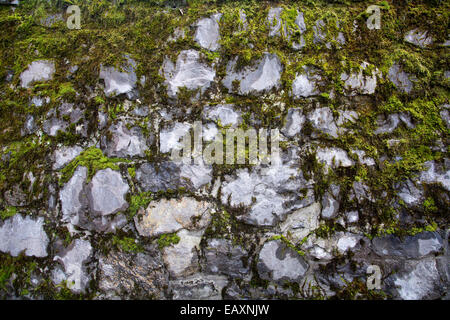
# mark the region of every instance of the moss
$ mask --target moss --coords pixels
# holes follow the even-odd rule
[[[158,245],[160,250],[164,248],[165,247],[170,246],[174,244],[178,244],[180,240],[180,238],[176,233],[173,233],[169,234],[164,234],[159,237],[157,241]]]
[[[134,167],[129,167],[127,170],[129,174],[132,178],[135,178],[136,174],[136,168]]]
[[[128,211],[128,218],[131,219],[137,214],[140,209],[146,209],[151,201],[152,201],[154,196],[153,193],[149,192],[144,192],[137,195],[133,195],[131,196],[130,205]]]
[[[272,237],[267,241],[280,240],[287,246],[296,252],[301,256],[303,256],[306,254],[296,246],[289,241],[285,236],[281,235],[276,235]]]
[[[9,206],[5,208],[7,209],[1,210],[0,211],[0,217],[3,221],[4,220],[8,218],[13,217],[18,211],[16,207],[13,207]]]
[[[133,238],[127,237],[118,238],[120,237],[114,235],[112,239],[112,243],[117,247],[123,251],[129,253],[136,253],[141,252],[145,249]]]
[[[88,182],[94,176],[97,171],[109,168],[113,170],[119,170],[118,163],[123,162],[129,162],[128,160],[119,158],[109,158],[103,155],[102,151],[99,148],[91,147],[85,150],[65,167],[61,171],[62,175],[60,181],[61,183],[65,183],[70,180],[73,175],[75,171],[79,166],[85,166],[88,170]]]

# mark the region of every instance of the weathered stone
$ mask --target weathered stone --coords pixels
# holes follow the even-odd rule
[[[339,236],[339,238],[336,243],[336,246],[339,252],[343,254],[347,252],[348,251],[356,251],[359,246],[359,243],[362,237],[359,235],[354,234],[350,233],[346,233],[341,236]]]
[[[38,60],[32,62],[25,71],[20,74],[21,84],[22,88],[29,88],[31,83],[39,81],[47,81],[52,79],[55,72],[55,65],[53,61],[45,60]]]
[[[68,287],[74,292],[78,293],[85,292],[92,278],[92,274],[88,270],[86,265],[92,257],[93,251],[92,247],[89,241],[80,239],[75,239],[68,247],[63,249],[55,255],[54,260],[59,262],[62,268],[57,268],[52,271],[52,278],[53,282],[58,285],[63,281],[66,281]]]
[[[301,131],[306,120],[306,117],[303,115],[301,110],[296,108],[292,108],[288,110],[288,113],[286,117],[286,122],[282,130],[281,131],[285,136],[291,138],[301,133]]]
[[[44,230],[44,219],[41,217],[33,220],[29,215],[24,218],[19,214],[17,214],[10,218],[4,221],[0,228],[0,251],[11,254],[13,256],[18,256],[23,250],[27,256],[43,257],[47,257],[47,247],[49,240],[47,235]]]
[[[397,127],[399,125],[400,121],[398,114],[391,114],[386,117],[385,116],[381,115],[377,118],[378,128],[373,132],[376,134],[381,134],[390,133],[394,131]]]
[[[356,198],[356,200],[360,203],[367,200],[375,203],[375,199],[372,194],[369,187],[365,184],[360,181],[354,181],[352,186],[353,188],[353,193]],[[352,197],[349,198],[352,199]]]
[[[141,210],[134,219],[137,230],[141,236],[152,237],[167,233],[172,233],[184,229],[192,230],[201,229],[207,226],[211,218],[212,205],[207,202],[200,202],[190,197],[186,197],[179,200],[175,199],[168,200],[162,199],[157,202],[151,202],[146,210]]]
[[[311,123],[313,127],[322,132],[328,134],[336,139],[338,136],[338,132],[337,134],[338,129],[334,120],[332,112],[329,107],[319,108],[315,109],[307,115],[307,118]]]
[[[352,152],[358,156],[358,160],[361,165],[374,166],[375,164],[375,163],[374,159],[370,157],[366,157],[366,152],[362,150],[351,150]]]
[[[44,122],[43,127],[43,131],[47,134],[51,136],[55,136],[57,135],[59,131],[64,132],[65,132],[69,125],[66,121],[61,120],[57,118],[51,118],[45,121]]]
[[[207,120],[211,120],[216,122],[220,121],[220,124],[225,127],[226,126],[230,126],[235,127],[242,123],[242,119],[240,111],[235,111],[234,106],[230,104],[217,104],[219,105],[209,107],[205,107],[203,111],[204,114],[203,118]]]
[[[230,205],[232,207],[237,208],[241,206],[250,207],[249,212],[243,215],[238,217],[238,219],[250,224],[262,226],[271,226],[284,219],[287,213],[310,204],[313,202],[313,197],[308,197],[300,201],[295,195],[299,190],[308,188],[309,186],[303,178],[300,170],[288,164],[284,164],[254,170],[249,172],[247,169],[238,170],[236,179],[230,176],[226,176],[222,188],[222,193],[221,197],[222,203]]]
[[[281,283],[285,281],[294,282],[300,282],[303,278],[309,266],[299,254],[280,240],[275,240],[266,242],[259,253],[259,260],[257,265],[259,276],[263,279]]]
[[[184,229],[177,232],[177,236],[181,239],[178,243],[163,248],[163,259],[171,277],[176,278],[189,276],[199,271],[198,254],[200,250],[200,244],[203,233],[203,230],[197,231],[189,231]]]
[[[161,299],[165,298],[165,292],[169,284],[168,275],[166,271],[160,254],[158,248],[147,248],[146,251],[138,253],[129,253],[112,251],[106,256],[100,257],[98,266],[99,272],[98,278],[99,290],[105,295],[99,297],[108,299],[115,298],[150,299]]]
[[[212,180],[213,170],[212,165],[205,165],[202,159],[198,164],[182,164],[181,167],[180,177],[182,181],[182,186],[185,186],[192,190],[196,190],[205,185],[209,184]]]
[[[372,241],[374,251],[381,256],[389,256],[407,259],[416,259],[421,258],[429,254],[439,252],[443,246],[443,241],[440,235],[436,232],[432,232],[426,231],[413,236],[406,236],[403,241],[399,238],[393,235],[374,238]]]
[[[419,177],[419,181],[426,184],[437,184],[441,186],[448,191],[450,191],[450,167],[444,168],[440,165],[433,161],[428,161],[423,164],[426,170],[422,171]]]
[[[348,96],[354,96],[358,94],[373,94],[375,91],[377,83],[377,77],[379,73],[378,69],[375,68],[372,72],[370,76],[368,75],[364,75],[363,72],[369,65],[367,62],[363,62],[360,67],[362,67],[358,73],[353,73],[349,75],[346,73],[341,74],[341,80],[345,81],[344,87],[348,92]]]
[[[202,93],[213,83],[215,76],[215,71],[210,67],[200,62],[200,52],[193,50],[185,50],[180,52],[175,65],[168,59],[164,60],[163,73],[166,79],[166,83],[169,97],[174,98],[176,97],[180,88],[185,87],[189,90],[199,89]]]
[[[335,218],[339,210],[340,203],[339,202],[339,197],[340,187],[337,185],[331,185],[330,190],[325,193],[322,199],[322,209],[321,214],[322,218],[326,219],[330,219]]]
[[[249,268],[248,265],[244,265],[244,261],[247,257],[247,253],[240,245],[234,245],[230,240],[222,239],[209,239],[204,250],[204,254],[206,258],[206,272],[216,274],[221,274],[233,277],[243,278],[247,276],[249,272]]]
[[[284,9],[279,7],[277,8],[270,8],[268,14],[267,20],[269,28],[269,37],[280,36],[284,37],[289,41],[294,34],[294,33],[298,32],[302,35],[306,30],[306,25],[304,21],[303,13],[297,11],[297,16],[294,25],[288,25],[288,23],[282,19],[281,15]],[[292,46],[295,50],[299,50],[305,46],[305,41],[303,37],[304,36],[300,36],[300,43],[292,42]]]
[[[84,192],[84,187],[87,176],[87,167],[79,166],[75,171],[72,177],[66,184],[60,192],[61,209],[63,214],[62,220],[65,222],[69,222],[74,225],[76,225],[80,222],[78,216],[87,206],[87,198]]]
[[[222,291],[228,282],[227,278],[223,276],[200,274],[195,274],[195,275],[182,279],[169,282],[172,291],[174,300],[217,300],[222,299]]]
[[[408,262],[406,268],[392,276],[385,282],[394,283],[390,291],[397,293],[398,297],[405,300],[413,300],[436,299],[443,295],[443,285],[434,259],[426,259],[418,262]]]
[[[27,115],[23,128],[21,130],[21,135],[24,136],[32,134],[36,132],[37,128],[34,117],[33,115]]]
[[[108,130],[107,134],[103,135],[101,139],[101,146],[103,150],[108,157],[145,157],[145,152],[148,148],[143,134],[141,129],[137,127],[133,127],[129,130],[123,122],[119,122],[119,123],[112,125]]]
[[[189,133],[191,126],[189,123],[185,123],[176,122],[171,127],[165,128],[160,131],[160,153],[167,153],[172,151],[172,149],[180,150],[183,146],[182,142],[180,141],[185,135]]]
[[[89,184],[88,189],[89,189],[88,196],[91,210],[96,214],[104,216],[128,209],[128,204],[125,197],[129,190],[129,187],[120,174],[120,173],[109,168],[106,169],[98,171],[94,176]]]
[[[169,189],[174,190],[178,189],[179,186],[181,186],[180,169],[174,162],[166,161],[159,164],[153,163],[145,163],[140,166],[136,171],[136,178],[140,185],[142,189],[146,192],[150,191],[152,192],[165,191]]]
[[[404,72],[399,64],[395,63],[391,67],[388,72],[388,77],[391,82],[401,91],[406,92],[404,93],[409,93],[411,92],[413,88],[413,84],[412,80],[414,80],[410,75]]]
[[[230,91],[235,91],[234,83],[238,84],[236,93],[243,95],[252,94],[259,94],[280,86],[281,82],[281,74],[283,70],[283,67],[277,55],[268,53],[264,53],[262,58],[256,62],[254,66],[248,66],[244,68],[239,72],[235,72],[237,62],[237,58],[231,61],[227,64],[226,72],[227,74],[223,80],[223,85]]]
[[[217,51],[220,47],[219,41],[220,39],[220,33],[219,22],[223,14],[213,14],[210,18],[204,18],[199,20],[196,24],[197,29],[193,39],[202,47],[208,50]]]
[[[321,210],[320,203],[313,203],[313,204],[304,208],[299,209],[288,215],[285,221],[280,224],[280,230],[284,235],[289,237],[295,243],[299,242],[303,239],[313,231],[319,227],[319,221]]]
[[[346,213],[347,223],[354,223],[358,222],[359,218],[359,214],[358,211],[350,211]]]
[[[123,72],[119,70],[114,67],[106,67],[102,65],[100,68],[100,73],[99,77],[105,81],[105,95],[108,97],[112,97],[123,94],[126,94],[129,99],[134,98],[133,90],[135,90],[137,78],[135,72],[136,63],[132,58],[127,57],[127,63],[123,67],[124,71]]]
[[[320,94],[319,87],[317,86],[321,85],[322,77],[318,73],[316,69],[312,67],[304,66],[303,69],[303,73],[297,74],[292,84],[292,94],[294,98],[298,98],[314,96]]]
[[[67,147],[63,147],[59,149],[57,149],[54,153],[53,157],[54,161],[53,168],[55,170],[59,170],[66,166],[69,163],[79,155],[83,150],[83,148],[79,146]]]
[[[331,147],[333,148],[318,148],[316,155],[318,161],[325,164],[325,169],[328,169],[330,167],[334,168],[341,167],[348,167],[354,165],[354,161],[350,159],[345,151],[339,148]]]
[[[418,207],[422,204],[425,199],[423,192],[423,190],[420,185],[418,189],[414,183],[414,182],[409,179],[408,180],[400,184],[397,188],[399,190],[398,194],[399,198],[403,201],[406,206],[411,207]]]
[[[434,42],[433,41],[432,37],[427,35],[428,31],[421,31],[418,29],[414,29],[412,30],[411,30],[405,34],[404,41],[408,42],[417,46],[424,48],[432,44]]]

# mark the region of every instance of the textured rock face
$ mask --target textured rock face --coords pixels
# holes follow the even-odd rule
[[[44,219],[41,217],[33,219],[27,215],[24,219],[20,214],[16,214],[15,216],[3,222],[3,223],[0,227],[0,251],[11,254],[13,256],[18,256],[23,250],[26,256],[45,257],[47,256],[47,247],[49,240],[47,235],[43,228],[44,224]]]
[[[299,0],[273,1],[206,1],[101,1],[101,6],[84,6],[81,31],[68,31],[58,1],[47,1],[45,18],[37,17],[38,28],[30,27],[30,6],[1,7],[0,16],[5,32],[0,34],[0,207],[0,299],[234,299],[257,300],[282,299],[450,299],[449,243],[450,161],[448,150],[450,122],[448,48],[448,1],[414,1],[408,6],[402,1],[391,1],[382,13],[381,29],[371,31],[362,1],[323,1],[318,5],[299,5]],[[230,158],[230,132],[238,136],[239,146],[245,134],[245,150]],[[380,288],[365,290],[373,274],[377,278],[380,270]],[[225,163],[217,161],[223,150]],[[260,133],[254,146],[253,132]],[[259,162],[253,163],[256,148]]]
[[[134,220],[138,231],[141,236],[151,237],[167,233],[172,233],[182,229],[186,229],[191,230],[204,228],[209,223],[212,207],[208,202],[200,202],[190,197],[186,197],[179,200],[174,199],[170,200],[163,199],[158,202],[152,202],[146,210],[138,213]]]
[[[393,64],[389,70],[388,73],[388,77],[391,82],[401,91],[408,93],[412,91],[413,87],[413,83],[410,78],[410,77],[411,76],[404,72],[399,64]]]
[[[363,75],[363,70],[369,67],[369,63],[363,62],[360,67],[362,69],[357,73],[353,73],[349,75],[344,72],[341,76],[341,80],[345,81],[344,86],[347,91],[348,91],[348,95],[353,96],[357,94],[362,94],[364,95],[369,94],[373,94],[375,91],[377,83],[377,76],[379,72],[376,68],[372,71],[370,76]]]
[[[417,29],[413,29],[406,33],[404,39],[405,41],[420,47],[424,48],[432,44],[433,42],[433,38],[427,35],[428,31],[421,31]]]
[[[308,187],[307,182],[302,178],[300,170],[287,164],[283,165],[275,166],[258,170],[249,171],[245,169],[239,170],[235,179],[232,177],[226,177],[226,181],[222,184],[222,190],[221,199],[223,203],[235,208],[242,206],[250,208],[249,212],[237,218],[250,224],[262,226],[269,226],[273,225],[284,218],[286,214],[294,209],[310,204],[312,201],[308,198],[296,203],[292,193],[295,190],[303,189]]]
[[[71,290],[77,293],[85,292],[92,277],[88,271],[86,265],[92,257],[93,250],[91,244],[87,240],[76,239],[70,246],[57,254],[53,259],[60,263],[61,267],[53,270],[52,279],[55,284],[59,284],[63,281],[66,281],[70,286]]]
[[[330,167],[334,168],[341,167],[348,167],[354,165],[354,161],[349,158],[347,153],[343,150],[338,148],[319,148],[316,154],[317,160],[325,164],[326,168]]]
[[[176,97],[180,87],[185,87],[190,90],[200,89],[203,93],[211,84],[214,80],[215,76],[215,71],[210,67],[200,62],[200,52],[193,50],[185,50],[180,52],[175,65],[169,60],[165,60],[163,67],[163,73],[166,79],[166,83],[169,97]]]
[[[92,179],[89,186],[90,194],[89,192],[90,208],[97,214],[102,215],[109,215],[124,210],[128,207],[128,203],[126,202],[125,197],[129,190],[129,186],[123,179],[119,173],[109,168],[107,169],[98,171]]]
[[[408,264],[405,271],[395,275],[389,280],[393,282],[396,288],[396,292],[401,299],[408,300],[431,299],[435,299],[439,297],[442,290],[442,282],[436,266],[436,261],[433,259],[428,259],[415,263],[413,262]]]
[[[191,275],[198,271],[199,267],[198,260],[198,252],[200,249],[200,242],[202,237],[203,231],[195,231],[181,230],[176,234],[180,239],[179,243],[163,248],[163,259],[171,277],[174,278],[183,277]]]
[[[128,193],[129,187],[119,173],[109,169],[98,171],[89,184],[87,184],[87,168],[80,166],[75,170],[73,177],[66,184],[60,192],[61,209],[63,214],[62,221],[81,228],[91,230],[96,230],[102,232],[111,232],[124,225],[127,219],[122,215],[112,215],[120,211],[129,208],[124,196]]]
[[[321,82],[322,78],[314,68],[310,67],[303,67],[304,73],[297,75],[293,82],[292,87],[292,93],[295,98],[298,98],[314,96],[320,94],[318,86]]]
[[[62,147],[62,148],[55,151],[54,156],[54,161],[53,168],[55,170],[59,170],[61,169],[71,161],[77,157],[83,150],[84,149],[78,146],[73,146],[75,147]]]
[[[244,265],[244,261],[247,255],[241,246],[232,244],[231,240],[219,239],[210,239],[205,249],[205,256],[207,261],[206,266],[206,272],[214,274],[221,274],[241,278],[247,276],[249,272],[249,267]]]
[[[242,118],[240,112],[234,110],[234,106],[230,104],[220,104],[218,105],[204,108],[203,113],[204,111],[204,119],[211,120],[216,122],[220,121],[221,126],[233,126],[231,127],[237,126],[242,122]]]
[[[220,276],[209,275],[201,274],[197,274],[186,278],[181,280],[170,281],[170,285],[174,300],[217,300],[222,299],[222,289],[226,286],[228,282],[226,277]]]
[[[294,109],[289,109],[288,113],[286,117],[286,122],[282,130],[281,131],[285,136],[291,138],[301,133],[301,131],[306,120],[306,117],[301,113],[303,112],[299,109],[293,108]]]
[[[292,249],[288,247],[280,240],[276,240],[274,241],[269,241],[265,243],[259,254],[258,268],[258,272],[261,278],[264,279],[271,280],[282,283],[283,281],[300,282],[304,276],[309,267],[308,265],[300,255]]]
[[[338,134],[338,128],[335,123],[332,112],[328,107],[316,109],[306,116],[314,128],[335,138],[337,138]]]
[[[154,248],[142,253],[128,253],[113,251],[106,256],[99,257],[99,290],[104,294],[99,298],[114,299],[112,298],[155,299],[161,299],[165,298],[164,291],[169,285],[168,275],[164,267],[160,253]]]
[[[254,66],[250,67],[246,67],[242,70],[238,72],[235,71],[236,67],[236,59],[229,62],[226,69],[226,75],[223,81],[223,85],[230,91],[235,91],[235,88],[233,84],[238,84],[236,93],[244,95],[249,94],[260,94],[270,90],[273,88],[277,88],[280,84],[281,74],[283,70],[283,67],[278,57],[274,54],[264,53],[262,59],[256,62]]]
[[[39,60],[31,63],[25,71],[21,73],[20,77],[21,83],[22,88],[29,88],[31,83],[39,81],[47,81],[52,79],[55,72],[55,65],[53,61],[45,60]]]
[[[218,50],[220,46],[219,42],[220,36],[219,22],[222,15],[220,14],[215,14],[208,18],[204,18],[199,20],[196,24],[197,29],[193,39],[202,47],[209,50],[214,51]]]
[[[109,157],[135,157],[133,156],[143,157],[145,156],[145,152],[148,148],[141,129],[136,127],[128,129],[123,122],[114,125],[109,128],[107,135],[102,137],[102,148]]]
[[[372,242],[374,250],[379,256],[391,256],[411,259],[409,258],[415,259],[423,257],[433,253],[437,253],[442,249],[443,245],[441,236],[435,232],[424,232],[413,236],[407,236],[403,242],[400,238],[391,235],[379,238],[374,238]]]
[[[123,67],[124,71],[123,72],[113,67],[101,66],[99,78],[104,80],[105,84],[105,95],[109,97],[113,97],[122,94],[126,94],[130,99],[134,97],[132,92],[135,88],[137,79],[134,69],[136,65],[135,61],[127,57],[127,63]]]

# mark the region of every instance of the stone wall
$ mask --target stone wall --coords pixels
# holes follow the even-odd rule
[[[436,1],[385,1],[379,4],[380,28],[368,27],[367,2],[295,2],[223,1],[216,5],[203,1],[190,1],[180,6],[168,6],[160,1],[125,1],[120,6],[97,0],[81,2],[81,29],[72,31],[66,24],[71,15],[51,1],[24,2],[14,8],[0,7],[0,21],[5,30],[0,36],[0,297],[11,299],[73,298],[98,299],[319,299],[447,299],[449,282],[448,258],[450,170],[448,146],[450,128],[448,38],[449,4]],[[266,130],[271,138],[280,130],[280,161],[275,164],[177,162],[170,157],[197,120],[202,122],[203,148],[211,146],[216,135],[231,129]]]

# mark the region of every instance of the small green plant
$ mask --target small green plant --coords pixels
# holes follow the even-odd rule
[[[0,217],[3,221],[4,220],[13,216],[18,213],[17,208],[9,206],[4,210],[0,210]]]
[[[157,241],[159,249],[163,249],[165,247],[169,246],[173,244],[178,244],[180,240],[180,237],[175,233],[171,233],[173,234],[165,234],[161,235]]]
[[[112,241],[115,246],[119,248],[123,251],[129,253],[135,253],[142,252],[143,250],[142,246],[138,244],[134,238],[126,237],[120,238],[117,236],[113,236]]]

